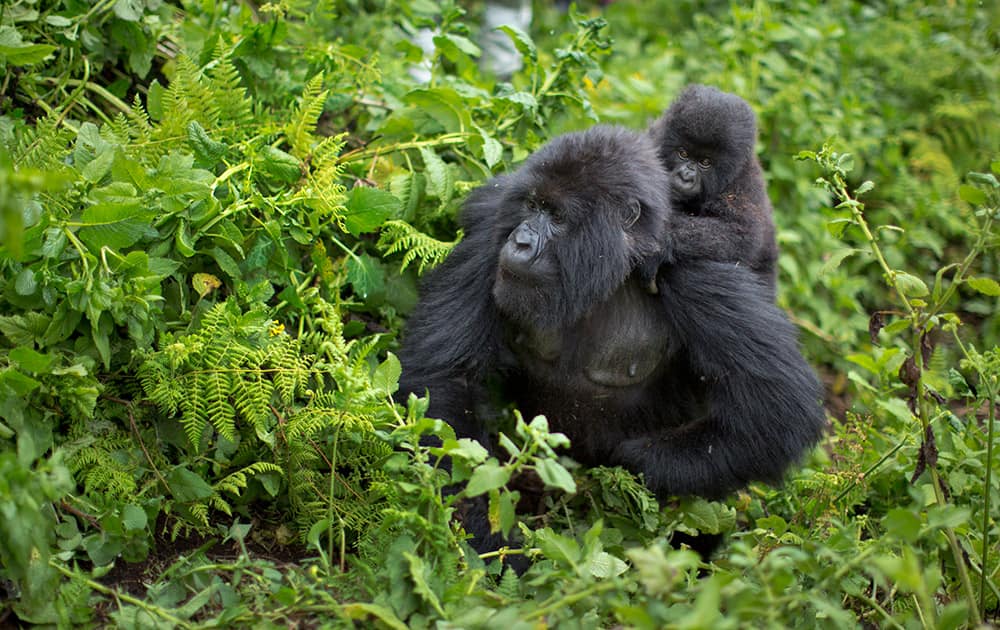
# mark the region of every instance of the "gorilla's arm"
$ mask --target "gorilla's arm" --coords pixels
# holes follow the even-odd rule
[[[403,369],[400,387],[403,397],[411,392],[422,396],[426,388],[430,393],[430,408],[426,415],[447,420],[461,437],[473,437],[487,443],[482,427],[473,416],[475,404],[482,399],[482,382],[497,355],[500,341],[500,320],[492,299],[491,290],[496,272],[497,246],[492,228],[495,222],[497,187],[502,185],[502,178],[497,178],[472,193],[463,210],[462,222],[466,235],[443,263],[426,276],[421,288],[422,299],[409,318],[400,357]]]
[[[710,261],[693,261],[663,268],[657,282],[671,336],[683,340],[683,350],[693,378],[704,381],[707,412],[686,424],[625,441],[615,450],[614,461],[644,474],[647,485],[660,496],[675,494],[719,497],[754,480],[778,482],[788,465],[796,460],[820,437],[825,423],[819,383],[798,350],[794,327],[769,299],[765,287],[749,270]]]

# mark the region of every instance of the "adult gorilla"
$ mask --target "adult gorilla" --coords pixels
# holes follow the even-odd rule
[[[515,173],[492,180],[472,193],[461,217],[466,236],[444,263],[425,278],[420,301],[409,321],[402,350],[403,392],[430,393],[430,416],[446,419],[460,437],[472,437],[489,446],[488,419],[476,414],[486,405],[486,379],[501,383],[506,396],[528,416],[545,413],[552,429],[570,437],[572,457],[588,465],[621,465],[639,474],[656,494],[719,497],[754,480],[774,481],[820,437],[824,422],[819,384],[798,350],[795,330],[771,300],[769,287],[747,268],[705,258],[660,267],[654,296],[636,270],[649,259],[669,259],[669,179],[649,136],[600,125],[587,131],[558,137],[530,157]],[[477,547],[489,547],[485,517],[465,521]]]

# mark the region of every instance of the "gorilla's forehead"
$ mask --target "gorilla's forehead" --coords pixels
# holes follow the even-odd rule
[[[563,135],[551,141],[527,159],[515,174],[512,188],[517,196],[538,198],[560,206],[569,199],[584,204],[624,202],[636,198],[652,203],[666,187],[667,175],[658,159],[656,146],[647,136],[623,128],[603,125],[593,127],[585,131]]]

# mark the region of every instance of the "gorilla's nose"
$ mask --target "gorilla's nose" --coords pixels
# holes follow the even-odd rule
[[[511,234],[510,240],[513,246],[514,253],[519,257],[524,257],[529,261],[536,255],[538,247],[539,237],[538,233],[529,225],[523,223]]]
[[[501,263],[508,269],[516,273],[527,272],[538,253],[540,239],[538,232],[528,225],[522,222],[509,236],[500,253]]]

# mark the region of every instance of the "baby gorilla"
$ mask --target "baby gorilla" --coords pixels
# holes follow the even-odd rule
[[[755,115],[749,105],[738,96],[708,86],[694,85],[685,89],[660,119],[651,126],[649,132],[670,175],[669,190],[675,213],[670,222],[675,249],[671,253],[680,261],[701,258],[746,264],[769,285],[773,294],[775,289],[777,249],[771,204],[767,195],[762,169],[755,155],[757,132]]]
[[[570,455],[587,465],[621,465],[644,476],[645,482],[659,497],[683,493],[717,498],[754,480],[774,481],[819,438],[824,422],[818,382],[798,351],[795,330],[774,305],[769,287],[746,268],[697,257],[661,267],[653,296],[636,270],[669,248],[669,178],[648,135],[600,125],[588,131],[560,136],[527,159],[515,173],[493,179],[472,193],[461,216],[465,237],[444,263],[425,278],[420,302],[410,318],[401,354],[403,365],[402,392],[430,393],[429,416],[447,419],[460,437],[472,437],[490,447],[487,381],[500,384],[503,394],[527,415],[546,414],[552,430],[565,433],[571,440]],[[490,533],[482,500],[463,519],[479,551],[495,548],[501,541]]]

